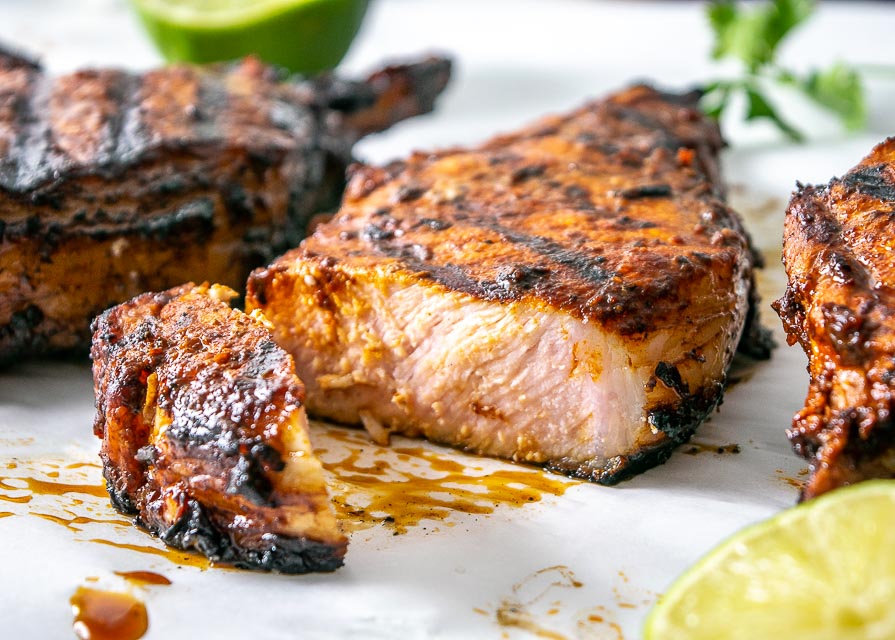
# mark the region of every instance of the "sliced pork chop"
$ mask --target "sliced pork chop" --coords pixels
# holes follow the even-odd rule
[[[800,186],[793,196],[786,214],[783,256],[789,282],[784,296],[774,304],[783,322],[791,345],[798,341],[808,356],[809,387],[804,407],[795,415],[789,435],[796,452],[808,460],[811,472],[801,497],[811,498],[835,488],[870,478],[895,478],[895,253],[895,229],[892,222],[895,211],[895,137],[877,146],[870,155],[841,178],[834,179],[826,186]]]
[[[550,117],[513,135],[500,136],[476,149],[417,154],[386,167],[356,169],[339,213],[299,247],[249,278],[247,308],[263,310],[273,324],[275,340],[294,356],[298,372],[307,385],[307,407],[316,415],[344,423],[362,423],[379,437],[391,432],[419,435],[471,451],[538,464],[601,483],[612,483],[666,459],[674,445],[684,441],[721,400],[725,372],[749,318],[749,344],[762,352],[752,311],[754,255],[737,215],[724,205],[715,156],[722,143],[717,127],[698,112],[694,95],[669,95],[638,85],[562,117]]]
[[[164,292],[145,294],[105,312],[94,323],[93,359],[97,413],[93,431],[103,440],[101,456],[112,502],[122,512],[138,515],[138,522],[171,546],[200,552],[215,561],[231,562],[241,567],[293,573],[333,570],[341,566],[347,543],[331,509],[320,466],[309,445],[302,384],[295,375],[291,357],[274,343],[262,320],[231,309],[227,301],[237,294],[226,288],[187,285]]]

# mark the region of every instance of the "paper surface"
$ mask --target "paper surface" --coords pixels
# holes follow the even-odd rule
[[[834,122],[794,104],[811,136],[808,145],[792,146],[767,129],[724,122],[732,146],[724,155],[724,171],[733,205],[740,210],[770,266],[760,277],[763,322],[774,329],[779,345],[772,360],[737,371],[719,412],[666,464],[613,488],[568,481],[529,468],[476,458],[400,437],[392,443],[405,452],[381,450],[358,435],[315,427],[312,439],[332,466],[361,448],[355,468],[381,459],[400,480],[429,478],[416,484],[424,502],[442,499],[452,505],[435,520],[372,522],[352,532],[346,566],[334,574],[285,577],[177,563],[180,558],[114,512],[102,494],[93,419],[92,383],[88,363],[28,363],[0,372],[0,608],[4,637],[71,638],[70,596],[81,585],[132,592],[147,605],[150,638],[468,638],[473,637],[638,638],[645,613],[676,576],[729,534],[795,503],[803,465],[791,452],[784,433],[808,386],[804,357],[798,348],[787,348],[769,302],[781,293],[784,281],[779,263],[783,209],[796,180],[820,183],[847,170],[895,127],[890,106],[895,92],[883,82],[870,82],[870,130],[847,138]],[[638,79],[651,79],[668,88],[687,87],[721,72],[708,64],[709,35],[698,3],[503,2],[378,1],[344,66],[346,74],[375,67],[381,59],[435,50],[452,53],[458,65],[455,81],[434,115],[405,123],[358,146],[358,155],[378,163],[420,148],[472,143],[545,114],[565,110]],[[0,5],[0,39],[42,55],[49,69],[60,72],[90,63],[145,68],[159,62],[131,16],[119,2],[18,2]],[[883,5],[830,2],[788,45],[784,55],[796,66],[824,65],[840,56],[857,63],[893,60],[895,13]],[[451,460],[474,476],[519,474],[508,487],[533,498],[515,504],[500,482],[444,483],[452,465]],[[170,578],[170,586],[136,586],[113,572],[149,570]],[[335,479],[334,494],[343,497],[351,485]],[[360,493],[351,498],[356,506],[373,497]]]

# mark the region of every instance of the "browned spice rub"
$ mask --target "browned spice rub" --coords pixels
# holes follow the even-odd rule
[[[227,301],[236,294],[226,287],[185,285],[162,293],[147,293],[103,313],[94,323],[95,335],[92,349],[96,403],[95,434],[102,439],[101,457],[112,503],[170,545],[242,567],[292,573],[333,570],[341,566],[347,543],[335,520],[324,483],[321,466],[310,447],[303,404],[304,388],[295,374],[292,358],[275,344],[263,322],[231,308]]]
[[[783,258],[789,282],[786,292],[774,305],[784,325],[790,344],[799,343],[808,355],[809,387],[804,408],[795,415],[789,435],[796,453],[808,459],[811,474],[801,496],[806,499],[867,478],[895,478],[895,241],[895,138],[889,138],[849,172],[824,186],[801,186],[794,194],[786,214]]]
[[[146,291],[162,290],[189,280],[218,282],[241,290],[249,271],[299,242],[311,215],[338,204],[353,144],[362,136],[383,129],[404,118],[429,111],[448,80],[450,63],[439,58],[385,68],[359,83],[324,76],[307,80],[289,78],[251,58],[230,66],[173,66],[138,74],[111,69],[87,70],[56,78],[47,77],[38,64],[0,50],[0,362],[24,355],[88,347],[90,320],[103,309]]]
[[[375,434],[392,431],[422,436],[472,451],[536,463],[599,482],[612,483],[666,460],[673,446],[684,441],[720,401],[725,370],[737,346],[766,357],[769,346],[756,321],[752,269],[757,261],[738,216],[725,205],[716,159],[722,141],[717,126],[698,111],[695,95],[667,94],[638,85],[563,116],[547,118],[516,133],[498,137],[477,148],[418,154],[381,168],[361,167],[352,176],[340,211],[297,248],[249,278],[247,306],[262,309],[274,325],[276,341],[293,354],[308,391],[308,411],[345,423],[362,423]]]

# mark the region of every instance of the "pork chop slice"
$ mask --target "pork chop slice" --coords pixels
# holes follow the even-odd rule
[[[309,412],[341,423],[362,424],[378,437],[393,432],[424,437],[474,452],[537,464],[609,485],[664,460],[720,402],[726,370],[749,321],[748,344],[756,335],[752,273],[756,260],[738,216],[724,204],[716,157],[722,142],[717,127],[697,110],[695,95],[671,95],[638,85],[563,116],[547,118],[514,134],[498,137],[477,148],[417,154],[383,168],[356,168],[338,214],[295,249],[249,278],[247,309],[260,309],[273,324],[275,340],[293,355],[306,388]]]
[[[137,515],[137,522],[171,546],[200,552],[215,561],[229,562],[241,567],[292,573],[333,570],[341,566],[347,545],[330,505],[319,460],[314,455],[308,438],[303,386],[294,371],[291,357],[274,343],[262,318],[231,309],[228,301],[237,294],[226,287],[188,285],[157,293],[147,293],[107,311],[94,322],[93,358],[96,401],[95,434],[102,439],[101,457],[112,503],[122,512]]]
[[[810,471],[801,498],[812,498],[836,488],[872,478],[895,478],[895,253],[895,233],[892,222],[895,211],[895,137],[876,146],[866,158],[840,178],[834,178],[826,185],[800,185],[790,201],[785,220],[783,258],[789,280],[785,294],[774,303],[792,345],[798,342],[808,357],[809,385],[804,406],[794,417],[788,434],[796,453],[808,460]]]

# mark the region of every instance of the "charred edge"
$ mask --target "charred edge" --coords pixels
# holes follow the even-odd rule
[[[693,395],[688,395],[675,405],[657,408],[648,413],[648,422],[666,435],[667,439],[630,455],[616,456],[599,467],[565,460],[549,462],[545,467],[549,470],[561,473],[568,476],[608,486],[615,485],[619,483],[667,461],[675,447],[688,441],[699,425],[722,402],[723,384],[716,383]]]
[[[684,382],[678,369],[675,365],[669,363],[661,360],[657,365],[654,372],[655,377],[668,387],[675,391],[681,398],[685,398],[689,396],[689,386]]]
[[[546,469],[571,477],[607,486],[613,486],[619,483],[667,461],[678,443],[671,440],[667,440],[659,444],[648,448],[629,456],[617,456],[609,460],[602,466],[598,468],[565,461],[553,462],[546,465]]]
[[[237,533],[228,532],[217,524],[220,515],[208,510],[195,499],[189,499],[183,516],[173,525],[165,530],[147,527],[168,545],[182,550],[199,552],[213,562],[230,563],[239,568],[288,574],[298,574],[311,572],[334,571],[343,565],[341,550],[335,546],[304,538],[295,538],[276,534],[249,531]]]
[[[135,515],[139,511],[131,496],[123,490],[119,492],[111,475],[112,466],[105,462],[103,474],[106,481],[106,488],[109,495],[112,506],[121,513],[128,515]]]
[[[723,392],[723,382],[717,382],[696,393],[683,396],[678,403],[654,409],[649,412],[647,418],[650,425],[662,432],[678,445],[687,441],[700,423],[721,403]]]
[[[30,350],[43,350],[50,336],[40,333],[37,329],[44,320],[44,315],[41,309],[35,305],[30,305],[24,309],[13,313],[7,325],[0,325],[0,366],[11,364],[19,355]]]
[[[888,166],[883,164],[866,167],[862,167],[845,175],[841,180],[845,185],[855,190],[859,193],[879,200],[890,201],[895,201],[895,185],[888,178]]]

